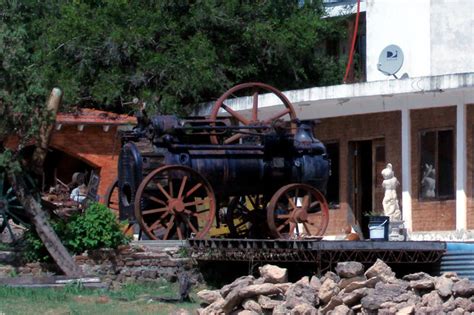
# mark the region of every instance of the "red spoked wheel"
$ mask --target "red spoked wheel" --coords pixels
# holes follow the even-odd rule
[[[119,210],[119,196],[118,179],[115,179],[108,188],[105,197],[105,205],[110,209],[116,213],[118,216]]]
[[[289,184],[279,189],[272,197],[267,208],[267,220],[271,236],[275,238],[285,238],[283,239],[321,236],[325,234],[329,219],[329,209],[325,197],[318,190],[311,186],[306,184]]]
[[[185,239],[189,237],[203,238],[208,232],[215,219],[216,207],[215,195],[208,181],[201,175],[189,167],[176,165],[168,165],[156,169],[144,178],[137,190],[134,207],[136,219],[144,233],[151,239]]]
[[[296,119],[296,114],[292,105],[286,96],[279,90],[269,85],[252,81],[251,83],[246,83],[235,86],[223,94],[216,102],[210,114],[210,120],[216,121],[219,113],[222,110],[227,113],[238,122],[238,126],[266,126],[271,125],[275,120],[288,118],[291,122]],[[282,102],[285,108],[265,119],[259,119],[259,111],[258,96],[261,91],[271,92],[277,96]],[[252,96],[252,110],[250,115],[245,115],[236,111],[236,110],[225,104],[226,100],[235,93],[247,89],[251,90]],[[242,139],[254,136],[255,133],[261,133],[265,131],[263,128],[261,129],[252,130],[251,134],[243,129],[241,130],[237,130],[233,135],[225,137],[225,136],[218,137],[215,135],[211,135],[210,139],[212,144],[217,144],[221,143],[226,144],[231,144],[238,143]],[[294,126],[291,129],[293,133],[295,130]]]

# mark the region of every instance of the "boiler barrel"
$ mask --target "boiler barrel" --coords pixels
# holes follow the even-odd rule
[[[253,194],[272,193],[277,189],[287,184],[297,182],[305,182],[311,184],[324,193],[329,169],[329,161],[321,156],[312,156],[304,155],[300,157],[265,157],[261,151],[235,150],[190,150],[185,152],[175,153],[169,152],[165,158],[165,164],[176,164],[191,167],[205,177],[210,183],[217,195],[224,196],[229,196]]]

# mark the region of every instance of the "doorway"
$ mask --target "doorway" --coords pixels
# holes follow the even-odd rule
[[[368,236],[368,229],[367,224],[362,223],[364,219],[365,214],[371,212],[379,212],[383,211],[382,206],[383,195],[384,193],[381,185],[383,180],[381,172],[385,166],[385,140],[382,138],[368,140],[354,141],[349,142],[350,165],[349,172],[349,191],[352,209],[355,220],[359,224],[365,238]]]

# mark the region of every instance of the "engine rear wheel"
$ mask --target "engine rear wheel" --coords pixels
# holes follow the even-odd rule
[[[176,165],[167,165],[154,170],[143,180],[137,190],[134,207],[136,218],[143,232],[151,239],[159,239],[163,240],[172,239],[185,239],[190,237],[201,238],[205,237],[214,222],[216,210],[216,201],[213,190],[207,180],[201,175],[189,167]]]

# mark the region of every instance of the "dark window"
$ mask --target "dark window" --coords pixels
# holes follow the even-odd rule
[[[420,133],[420,147],[421,151],[420,168],[421,172],[420,177],[420,199],[427,199],[450,198],[454,197],[454,135],[453,130],[439,130],[435,131],[424,131]]]
[[[327,151],[327,153],[331,161],[331,174],[328,181],[327,188],[326,199],[329,204],[330,208],[339,208],[339,181],[340,183],[339,176],[339,143],[327,143],[325,144]]]

